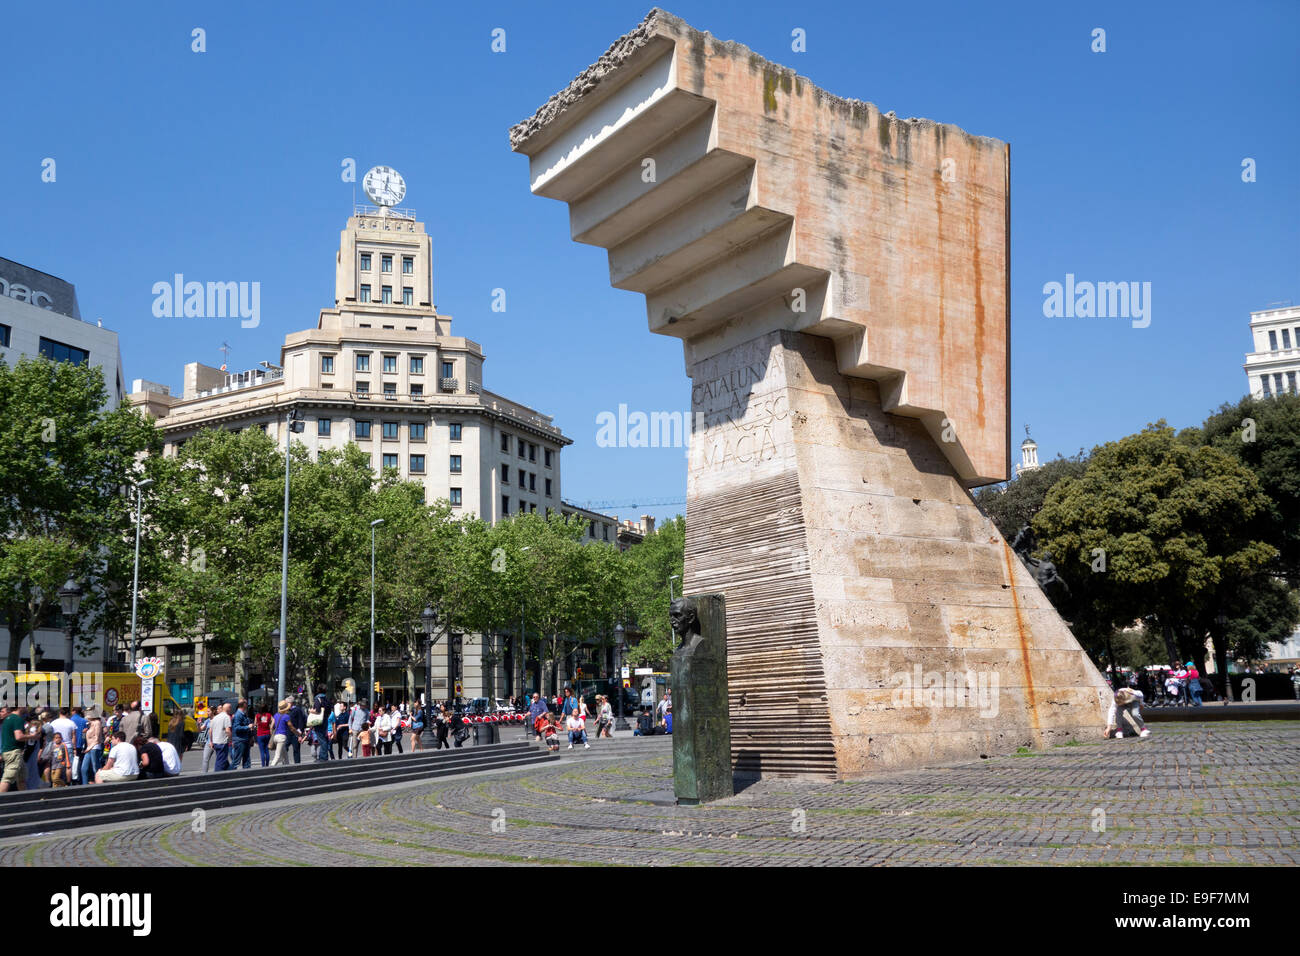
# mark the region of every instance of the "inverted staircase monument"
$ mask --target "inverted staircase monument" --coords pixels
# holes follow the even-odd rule
[[[976,509],[968,489],[1009,475],[1009,146],[944,124],[880,113],[871,103],[834,97],[788,69],[657,9],[510,134],[512,149],[528,156],[532,192],[569,203],[572,239],[608,249],[611,285],[645,294],[650,331],[682,338],[695,418],[689,459],[685,594],[725,593],[732,761],[737,772],[855,778],[877,770],[968,758],[1096,735],[1105,723],[1107,684],[992,523]]]

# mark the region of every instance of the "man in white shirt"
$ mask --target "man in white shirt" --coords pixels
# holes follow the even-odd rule
[[[111,749],[104,766],[96,775],[95,782],[99,784],[134,781],[138,778],[139,772],[138,756],[134,746],[126,742],[126,734],[119,730],[114,738],[116,742]]]
[[[571,712],[566,720],[566,729],[568,730],[570,741],[568,749],[573,749],[573,744],[581,741],[585,749],[590,749],[586,736],[585,729],[585,722],[576,710]]]
[[[379,753],[392,754],[392,719],[390,714],[381,710],[376,722],[375,727]]]
[[[213,746],[216,759],[215,768],[217,772],[231,769],[229,761],[229,754],[232,735],[232,707],[231,703],[225,703],[210,720],[208,729],[209,739]]]
[[[355,757],[359,751],[359,739],[362,727],[367,721],[368,710],[365,701],[359,701],[353,705],[348,718],[348,726],[349,732],[348,737],[349,757]]]
[[[181,764],[180,757],[175,747],[168,741],[155,737],[150,737],[149,742],[155,744],[160,748],[163,758],[163,766],[167,776],[179,775],[181,771]]]

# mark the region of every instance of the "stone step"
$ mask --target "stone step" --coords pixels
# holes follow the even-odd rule
[[[472,748],[461,751],[426,752],[349,761],[336,761],[251,772],[238,771],[154,781],[14,793],[15,801],[0,797],[0,838],[109,823],[130,822],[177,813],[247,805],[276,800],[542,763],[554,756],[519,743]]]

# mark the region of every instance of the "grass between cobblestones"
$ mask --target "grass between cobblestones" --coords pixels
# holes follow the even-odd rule
[[[432,864],[502,866],[522,864],[748,866],[773,865],[1108,865],[1137,863],[1168,866],[1300,863],[1300,726],[1291,722],[1156,725],[1152,737],[1142,740],[1068,742],[1053,749],[840,783],[766,779],[727,800],[697,809],[667,806],[642,799],[650,791],[671,790],[671,757],[661,751],[631,758],[593,758],[481,777],[469,777],[209,814],[205,832],[193,833],[188,819],[23,840],[0,841],[0,865],[377,866]]]

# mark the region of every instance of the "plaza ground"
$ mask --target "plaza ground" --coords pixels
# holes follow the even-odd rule
[[[660,804],[671,787],[671,756],[662,739],[615,741],[618,755],[601,757],[601,741],[543,768],[504,771],[207,814],[200,833],[189,815],[133,826],[67,832],[0,842],[0,866],[283,865],[505,865],[532,863],[607,865],[1055,865],[1102,864],[1294,865],[1300,862],[1300,721],[1160,724],[1148,740],[1088,740],[1048,750],[886,775],[848,784],[769,779],[752,784],[727,801],[696,809]],[[632,743],[649,744],[644,750],[627,752]]]

